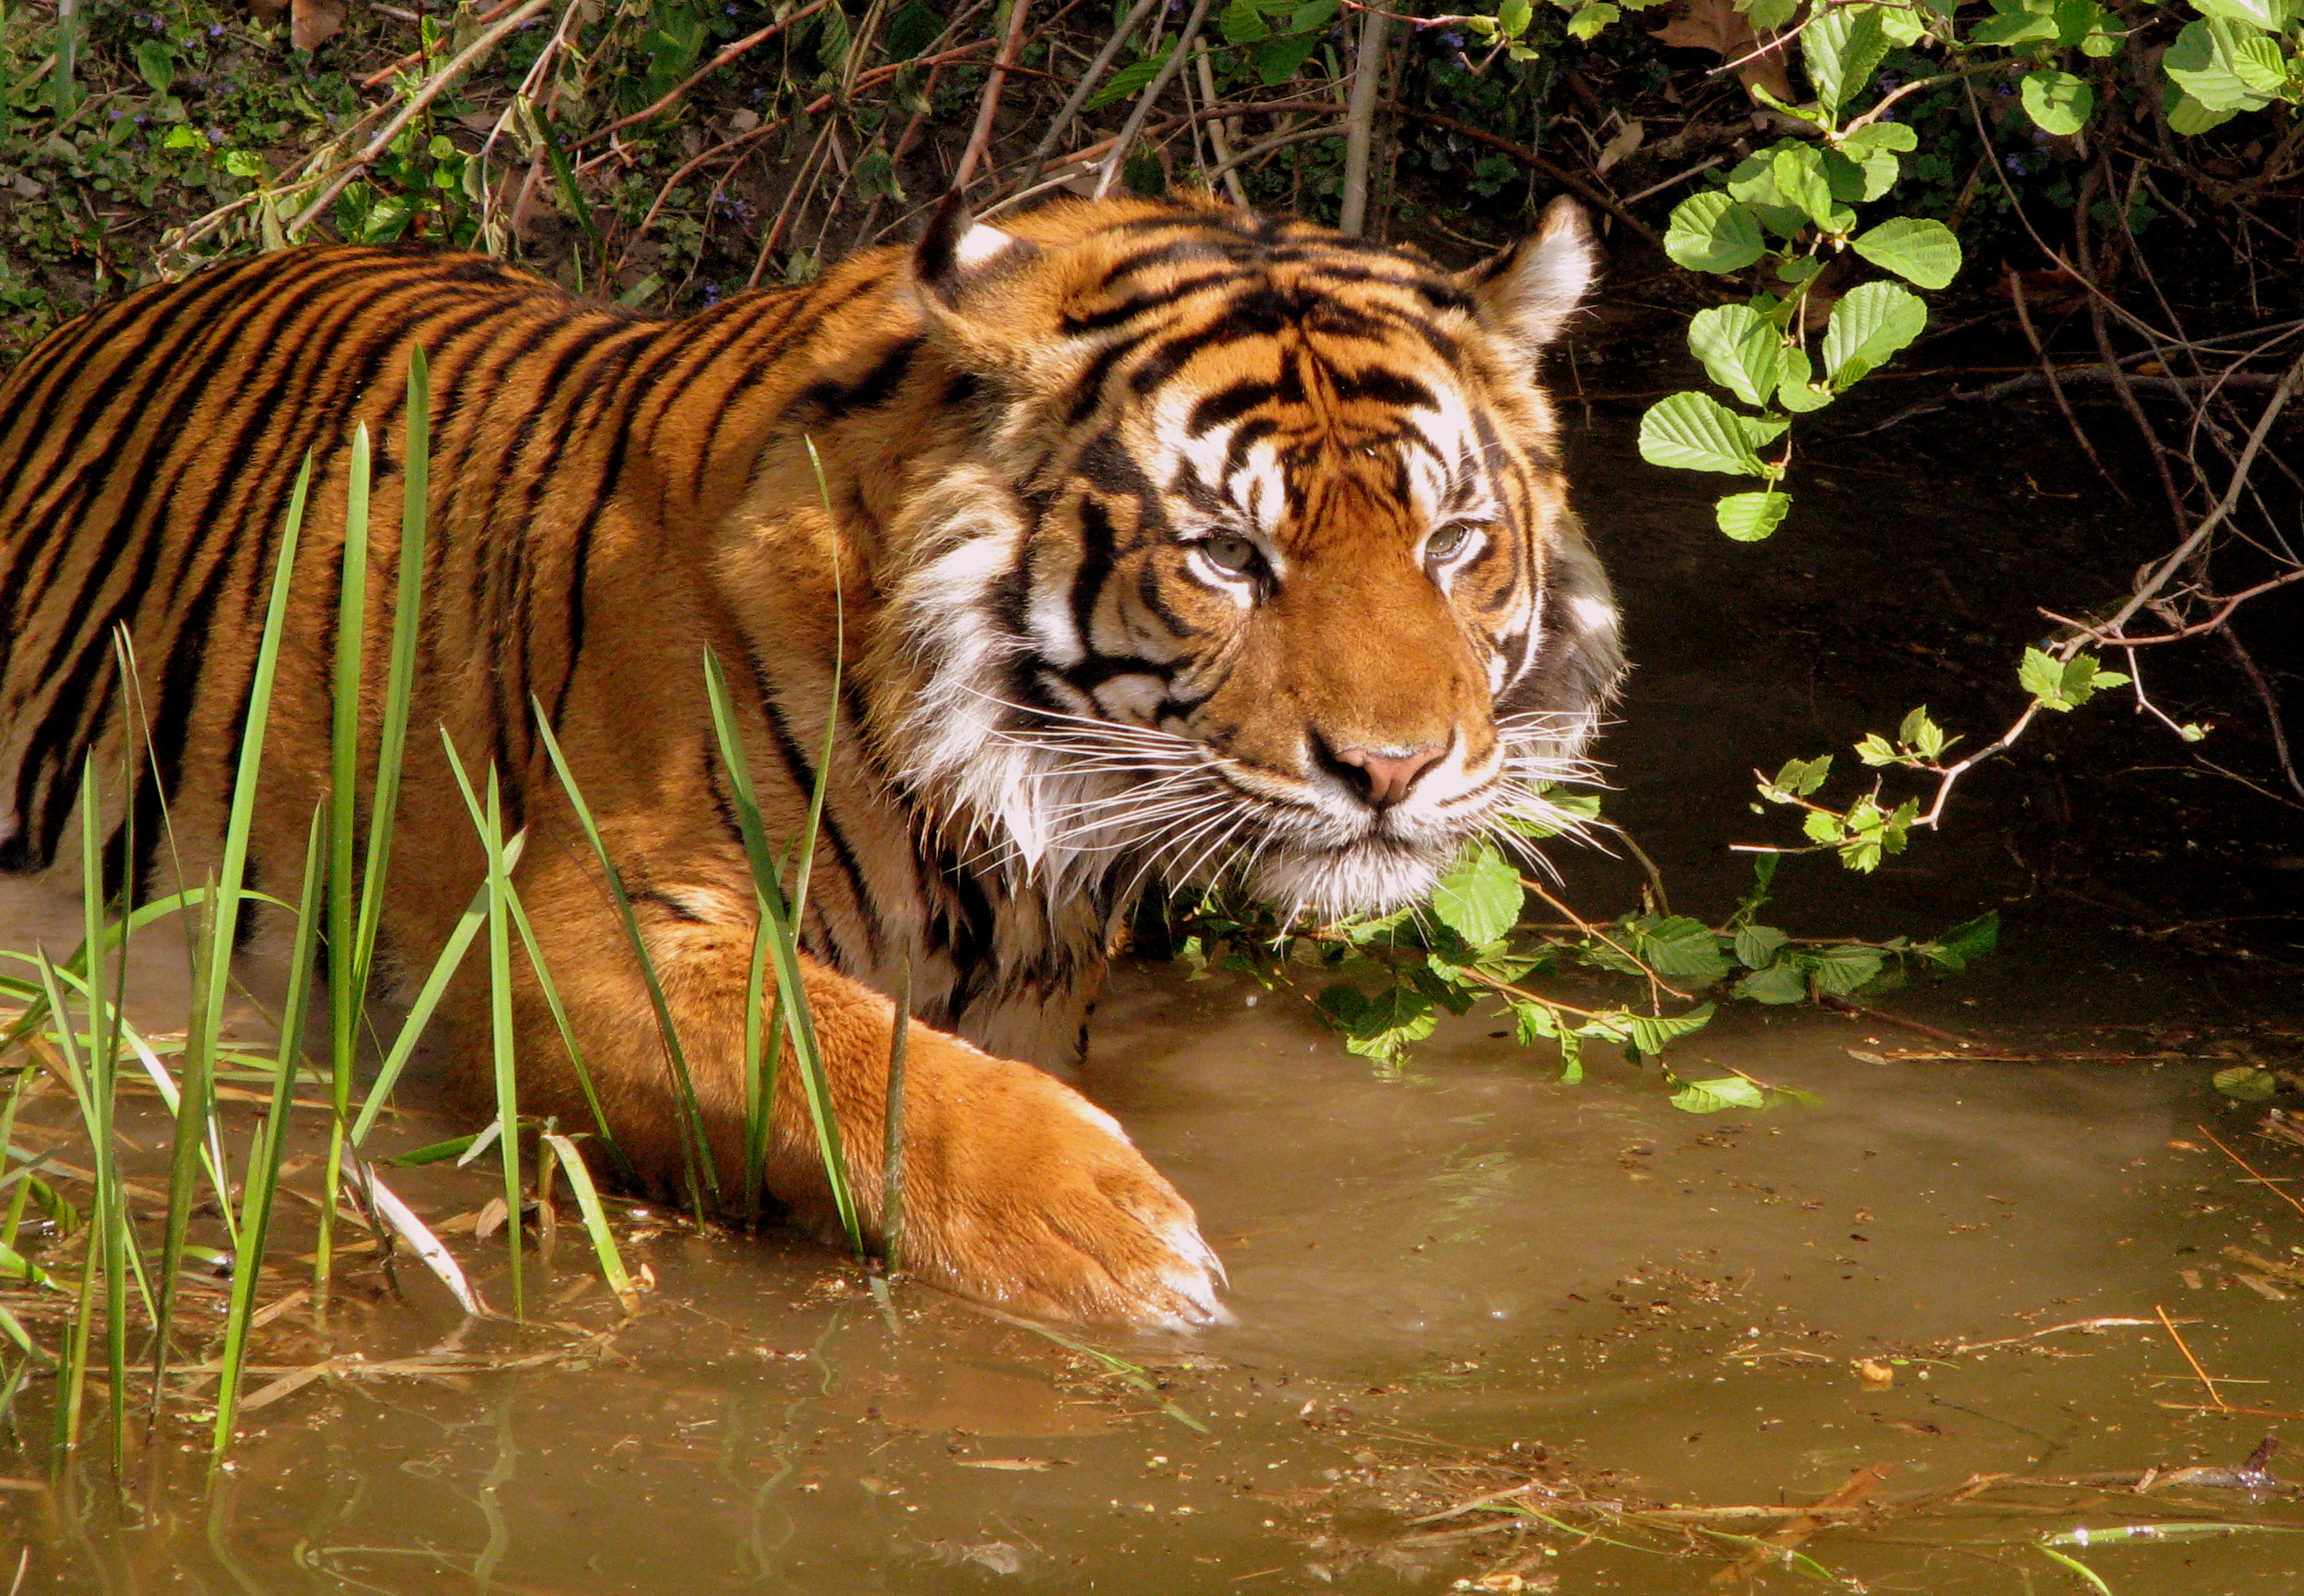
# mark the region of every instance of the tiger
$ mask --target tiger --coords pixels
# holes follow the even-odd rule
[[[426,351],[433,401],[414,727],[402,785],[384,937],[402,998],[446,942],[488,866],[450,762],[501,778],[505,832],[526,832],[512,878],[608,1121],[643,1190],[669,1186],[682,1168],[683,1104],[637,959],[542,736],[563,747],[654,959],[716,1166],[744,1160],[744,997],[760,908],[702,676],[707,652],[724,665],[766,832],[783,846],[823,804],[800,933],[802,981],[844,1145],[881,1147],[896,989],[909,991],[902,1172],[905,1268],[950,1291],[1047,1320],[1191,1328],[1225,1321],[1224,1271],[1191,1208],[1108,1115],[1065,1082],[1118,933],[1148,883],[1236,880],[1292,917],[1388,910],[1424,898],[1467,841],[1544,804],[1543,783],[1575,777],[1624,664],[1609,582],[1569,499],[1557,423],[1536,369],[1601,268],[1584,213],[1563,198],[1523,241],[1471,268],[1194,195],[1055,202],[993,224],[947,201],[913,244],[861,249],[802,285],[746,291],[669,318],[594,301],[487,255],[321,242],[222,264],[102,304],[38,344],[0,387],[0,869],[35,875],[76,856],[81,763],[154,773],[97,821],[112,891],[199,880],[217,858],[292,481],[313,461],[247,861],[251,889],[292,892],[328,770],[330,691],[352,431],[363,422],[377,449],[365,629],[366,811],[393,611],[410,351]],[[514,1020],[524,1111],[589,1122],[541,984],[516,953]],[[763,1184],[798,1224],[828,1226],[834,1201],[800,1091],[775,1095]],[[853,1159],[854,1205],[868,1236],[882,1223],[881,1174]],[[487,992],[471,980],[445,1012],[487,1035]],[[449,1087],[485,1092],[485,1061],[451,1064]]]

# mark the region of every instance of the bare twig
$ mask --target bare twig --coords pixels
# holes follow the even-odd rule
[[[1030,7],[1030,0],[1012,0],[1007,32],[995,63],[979,104],[977,120],[951,186],[955,190],[965,190],[989,142],[996,113],[1011,71],[1019,55]]]
[[[2215,1381],[2207,1374],[2178,1330],[2164,1307],[2156,1305],[2155,1311],[2162,1326],[2208,1393],[2215,1409],[2229,1411],[2228,1406],[2217,1388]]]
[[[1112,142],[1110,151],[1105,157],[1093,192],[1097,198],[1107,196],[1121,175],[1131,148],[1139,136],[1152,108],[1182,68],[1209,8],[1210,0],[1195,0],[1194,6],[1157,73],[1139,97],[1120,134]]]
[[[1435,126],[1498,151],[1546,175],[1611,215],[1638,235],[1661,249],[1662,238],[1633,215],[1610,193],[1520,145],[1459,120],[1387,100],[1380,107],[1388,113]]]
[[[526,0],[473,40],[471,44],[436,72],[371,140],[361,152],[335,172],[319,193],[285,230],[292,239],[306,231],[366,167],[385,152],[394,138],[453,82],[479,63],[503,39],[550,5],[552,0]]]
[[[2129,496],[2106,469],[2074,413],[2058,379],[2056,368],[2035,329],[2029,311],[2020,274],[2010,270],[2005,277],[2020,325],[2039,363],[2041,375],[2078,443],[2099,476],[2124,502]]]
[[[713,60],[686,78],[645,108],[613,122],[568,146],[571,152],[591,146],[628,127],[648,121],[686,95],[694,86],[735,59],[824,9],[832,0],[812,0],[809,4],[790,15],[724,47]]]
[[[2264,1176],[2203,1125],[2196,1125],[2196,1128],[2254,1180],[2280,1197],[2300,1214],[2304,1214],[2304,1203],[2289,1193],[2283,1190],[2269,1178]]]
[[[1052,151],[1100,82],[1130,37],[1159,4],[1161,0],[1138,0],[1080,77],[1079,82],[1033,151],[1016,186],[1020,190],[1030,189],[1038,178]]]

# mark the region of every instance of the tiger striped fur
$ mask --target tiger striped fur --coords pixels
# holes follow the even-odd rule
[[[878,249],[835,265],[821,280],[658,320],[581,300],[491,258],[319,245],[216,267],[102,307],[32,352],[0,389],[0,868],[37,873],[70,854],[82,756],[112,773],[132,756],[111,632],[132,635],[157,783],[144,782],[129,858],[119,816],[106,818],[115,883],[197,880],[215,856],[266,593],[299,460],[317,458],[306,534],[260,790],[252,886],[291,887],[327,766],[329,663],[350,437],[356,419],[378,439],[368,681],[383,679],[409,350],[428,351],[435,393],[426,600],[414,725],[445,726],[466,763],[504,780],[507,826],[526,826],[518,882],[621,1138],[649,1178],[679,1168],[671,1080],[639,975],[538,740],[531,703],[550,719],[631,887],[682,1032],[718,1163],[740,1160],[741,995],[753,934],[752,894],[699,669],[707,647],[727,665],[772,835],[796,836],[830,714],[837,713],[825,828],[804,931],[808,984],[851,1146],[879,1145],[891,1006],[878,994],[911,968],[916,1015],[907,1097],[907,1260],[919,1272],[1021,1311],[1110,1321],[1203,1322],[1220,1315],[1220,1271],[1189,1209],[1113,1121],[1050,1075],[1077,1048],[1119,916],[1147,882],[1236,873],[1283,906],[1368,910],[1426,892],[1462,842],[1576,770],[1620,666],[1607,584],[1567,505],[1554,423],[1532,367],[1586,288],[1596,253],[1580,212],[1562,204],[1538,236],[1470,273],[1204,198],[1065,204],[970,228],[950,207],[912,250]],[[401,969],[427,967],[484,871],[447,763],[434,735],[413,739],[385,930]],[[524,1108],[585,1119],[547,1011],[523,970],[519,1020]],[[805,1216],[828,1204],[798,1094],[780,1093],[768,1188]]]

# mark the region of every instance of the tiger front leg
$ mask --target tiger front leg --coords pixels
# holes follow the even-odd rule
[[[952,1291],[1028,1314],[1082,1322],[1185,1326],[1220,1322],[1221,1263],[1199,1236],[1192,1210],[1105,1113],[1046,1073],[914,1022],[907,1037],[902,1251],[909,1272]],[[530,913],[614,1135],[642,1179],[661,1189],[681,1186],[692,1154],[682,1127],[687,1113],[637,963],[619,925],[599,909],[597,886],[578,881],[563,914]],[[724,1211],[735,1207],[744,1188],[746,1103],[742,1027],[752,926],[679,916],[645,902],[636,906],[682,1043]],[[803,978],[857,1208],[868,1235],[878,1239],[885,1205],[881,1173],[893,1005],[859,983],[803,958]],[[833,1196],[797,1065],[788,1046],[780,1060],[761,1184],[776,1200],[829,1230],[835,1221]],[[519,1016],[523,1106],[579,1126],[590,1119],[548,1010],[523,964]],[[530,903],[558,895],[538,881],[521,884]]]

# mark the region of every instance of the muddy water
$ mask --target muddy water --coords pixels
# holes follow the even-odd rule
[[[1932,1044],[1881,1019],[1732,1009],[1691,1043],[1682,1068],[1813,1090],[1822,1105],[1698,1119],[1668,1106],[1652,1077],[1605,1061],[1573,1087],[1476,1018],[1449,1026],[1394,1080],[1343,1054],[1286,995],[1142,966],[1118,973],[1084,1080],[1194,1203],[1230,1270],[1237,1326],[1184,1340],[1096,1338],[1113,1359],[899,1283],[887,1308],[820,1251],[690,1232],[659,1215],[621,1208],[619,1224],[656,1284],[636,1317],[606,1299],[572,1224],[530,1288],[532,1328],[468,1322],[420,1271],[355,1273],[323,1324],[293,1305],[266,1330],[245,1441],[209,1490],[191,1425],[139,1449],[120,1497],[94,1462],[44,1473],[47,1386],[19,1405],[20,1448],[0,1457],[0,1544],[22,1548],[24,1591],[967,1592],[991,1589],[1170,1592],[1481,1588],[1664,1592],[1830,1587],[1774,1557],[1735,1573],[1741,1542],[1785,1523],[1763,1512],[1705,1519],[1714,1534],[1619,1523],[1580,1504],[1770,1509],[1867,1482],[1875,1504],[1934,1500],[1807,1535],[1798,1550],[1851,1588],[1953,1592],[2087,1588],[2030,1543],[2074,1528],[2208,1520],[2285,1532],[2065,1546],[2124,1596],[2304,1592],[2304,1501],[2191,1476],[2140,1496],[2120,1484],[2150,1468],[2238,1465],[2283,1419],[2199,1410],[2208,1396],[2156,1315],[2164,1307],[2230,1406],[2304,1414],[2304,1288],[2251,1289],[2227,1249],[2304,1264],[2304,1216],[2215,1150],[2207,1132],[2303,1188],[2304,1153],[2271,1148],[2207,1082],[2213,1063],[1873,1062]],[[1718,844],[1744,818],[1740,760],[1817,752],[1927,680],[1845,687],[1768,618],[1763,570],[1631,465],[1623,428],[1605,425],[1580,443],[1599,523],[1630,594],[1642,671],[1614,741],[1620,813],[1660,857],[1691,913],[1722,913],[1738,870]],[[2217,1026],[2300,1026],[2279,983],[2235,985],[2015,902],[2004,955],[1954,980],[1881,998],[1879,1009],[2020,1051],[2213,1052]],[[1825,873],[1787,882],[1786,920],[1803,932],[1931,931],[2021,892],[1991,830],[1907,859],[1860,892]],[[479,1166],[396,1177],[502,1303],[504,1245],[455,1231],[496,1182]],[[1636,875],[1591,858],[1569,868],[1587,900],[1625,902]],[[1561,1526],[1463,1505],[1512,1490]],[[1810,546],[1792,583],[1834,580],[1831,551]],[[410,1122],[392,1133],[411,1146],[459,1127]],[[2059,536],[2078,511],[2035,507]]]

